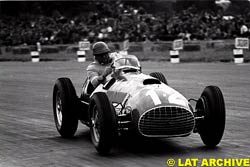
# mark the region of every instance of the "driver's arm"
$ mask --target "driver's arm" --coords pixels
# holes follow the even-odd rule
[[[88,69],[87,67],[87,74],[88,78],[93,86],[93,87],[97,87],[100,83],[104,84],[106,81],[106,76],[110,74],[112,72],[112,68],[108,66],[109,67],[106,67],[102,73],[101,73],[102,72],[97,70],[97,69],[89,67]],[[100,73],[102,74],[100,76]]]

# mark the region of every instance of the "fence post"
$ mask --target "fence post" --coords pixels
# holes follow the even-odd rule
[[[39,52],[37,51],[31,51],[30,53],[31,57],[31,61],[34,62],[39,62],[40,61]]]
[[[178,39],[173,41],[173,47],[172,45],[173,50],[170,50],[170,62],[173,63],[180,63],[179,53],[180,52],[178,51],[183,49],[183,41],[182,39]]]
[[[78,62],[85,62],[86,60],[86,51],[84,50],[78,50],[77,53],[78,59],[77,57]]]
[[[234,58],[234,63],[239,64],[239,63],[243,63],[244,62],[244,58],[243,49],[235,49],[233,50]]]
[[[234,58],[234,63],[238,64],[243,63],[244,63],[244,58],[243,49],[249,49],[249,39],[247,38],[235,38],[235,48],[237,48],[233,50]]]
[[[170,62],[173,63],[180,63],[179,55],[179,51],[177,50],[170,50]]]
[[[82,40],[84,41],[79,41],[78,45],[78,49],[79,48],[77,52],[77,55],[78,59],[77,57],[78,62],[86,62],[86,54],[87,50],[90,50],[90,42],[86,39]]]

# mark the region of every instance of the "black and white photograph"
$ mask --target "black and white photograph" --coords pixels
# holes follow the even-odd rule
[[[153,167],[250,167],[250,53],[249,49],[250,25],[250,0],[74,0],[70,1],[38,0],[14,1],[0,0],[0,167]]]

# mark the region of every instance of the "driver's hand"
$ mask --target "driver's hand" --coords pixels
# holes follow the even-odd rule
[[[112,73],[112,67],[108,66],[109,67],[106,67],[102,75],[104,77],[105,77],[110,74]]]
[[[111,75],[112,77],[117,79],[121,74],[120,75],[121,71],[122,70],[114,70],[113,74]]]

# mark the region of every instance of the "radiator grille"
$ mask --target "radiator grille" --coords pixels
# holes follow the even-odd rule
[[[155,108],[145,112],[140,118],[139,121],[139,125],[138,123],[140,133],[141,133],[146,136],[150,136],[154,137],[160,136],[164,137],[170,136],[168,137],[175,136],[179,136],[183,135],[188,134],[193,130],[194,126],[194,117],[192,113],[188,110],[180,107],[164,106],[165,107],[161,107]]]

